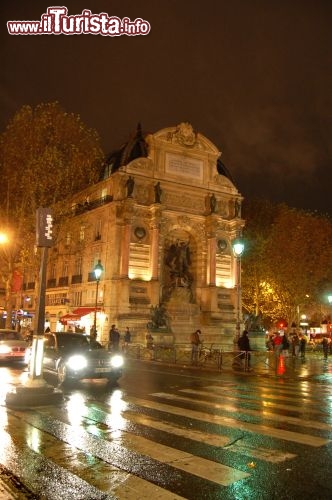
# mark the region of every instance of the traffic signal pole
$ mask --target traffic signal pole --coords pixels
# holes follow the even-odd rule
[[[43,363],[44,343],[45,307],[47,262],[48,250],[52,243],[52,223],[53,219],[50,210],[42,208],[37,210],[37,230],[36,234],[37,246],[41,247],[40,279],[35,320],[35,326],[29,364],[29,373],[26,382],[22,385],[17,386],[15,390],[7,393],[6,398],[6,406],[16,408],[28,408],[38,406],[57,404],[63,401],[63,392],[47,384],[43,377],[43,372],[42,367]]]

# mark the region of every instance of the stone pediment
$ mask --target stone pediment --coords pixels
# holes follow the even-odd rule
[[[211,153],[219,157],[221,153],[215,145],[207,138],[203,135],[195,131],[190,123],[186,122],[183,122],[175,127],[171,127],[163,129],[154,134],[153,133],[153,138],[170,144],[181,146],[184,148],[192,150],[198,150]]]
[[[153,163],[151,159],[150,158],[140,157],[128,163],[126,167],[123,167],[123,170],[129,171],[133,171],[133,172],[137,171],[140,173],[151,173],[153,169]]]

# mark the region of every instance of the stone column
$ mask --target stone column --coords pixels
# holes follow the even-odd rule
[[[217,218],[215,214],[211,214],[211,215],[207,217],[206,225],[207,227],[207,286],[216,286],[216,250],[217,246],[216,237],[217,222]]]
[[[216,284],[216,238],[215,236],[208,238],[208,285],[211,286],[215,286]]]
[[[151,215],[150,229],[151,233],[151,253],[150,262],[151,280],[158,280],[159,278],[158,272],[159,256],[160,229],[160,223],[162,216],[162,209],[160,203],[156,204],[153,204],[150,209]]]
[[[158,278],[158,272],[159,250],[159,224],[155,224],[152,229],[151,253],[151,279],[153,280],[157,280]]]
[[[130,242],[131,232],[131,223],[126,223],[122,228],[122,238],[121,253],[120,276],[123,277],[128,277],[129,263]]]

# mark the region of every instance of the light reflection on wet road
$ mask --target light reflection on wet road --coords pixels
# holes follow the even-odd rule
[[[324,479],[331,452],[331,409],[332,393],[329,385],[306,380],[298,381],[226,374],[200,373],[142,364],[133,361],[118,386],[111,388],[102,380],[85,382],[64,390],[64,404],[57,406],[48,406],[22,411],[7,408],[4,403],[6,394],[16,384],[25,382],[26,371],[0,366],[1,385],[0,392],[0,463],[14,472],[35,495],[48,500],[67,499],[97,500],[110,498],[127,499],[145,499],[152,495],[157,499],[218,499],[274,498],[274,492],[279,490],[278,499],[307,498],[315,493],[315,498],[331,498],[332,492],[330,484]],[[314,479],[306,480],[302,473],[305,467],[315,472]]]

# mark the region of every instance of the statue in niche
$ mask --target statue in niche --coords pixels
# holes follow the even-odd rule
[[[171,281],[171,286],[178,287],[190,287],[192,283],[192,276],[189,270],[191,263],[190,250],[189,246],[189,242],[177,240],[176,243],[171,244],[167,251],[165,263],[169,270]]]
[[[215,195],[213,194],[208,193],[205,199],[205,204],[206,212],[207,214],[211,214],[216,212],[217,201]]]
[[[239,199],[236,199],[234,205],[234,209],[235,217],[241,217],[241,203]]]
[[[135,183],[133,176],[132,178],[130,175],[126,182],[127,194],[127,198],[132,197]]]
[[[158,183],[154,186],[155,196],[155,203],[159,203],[160,205],[161,201],[162,190],[161,188],[159,180]]]
[[[211,213],[215,213],[216,211],[216,206],[217,202],[216,198],[214,194],[212,194],[210,198],[210,209]]]

